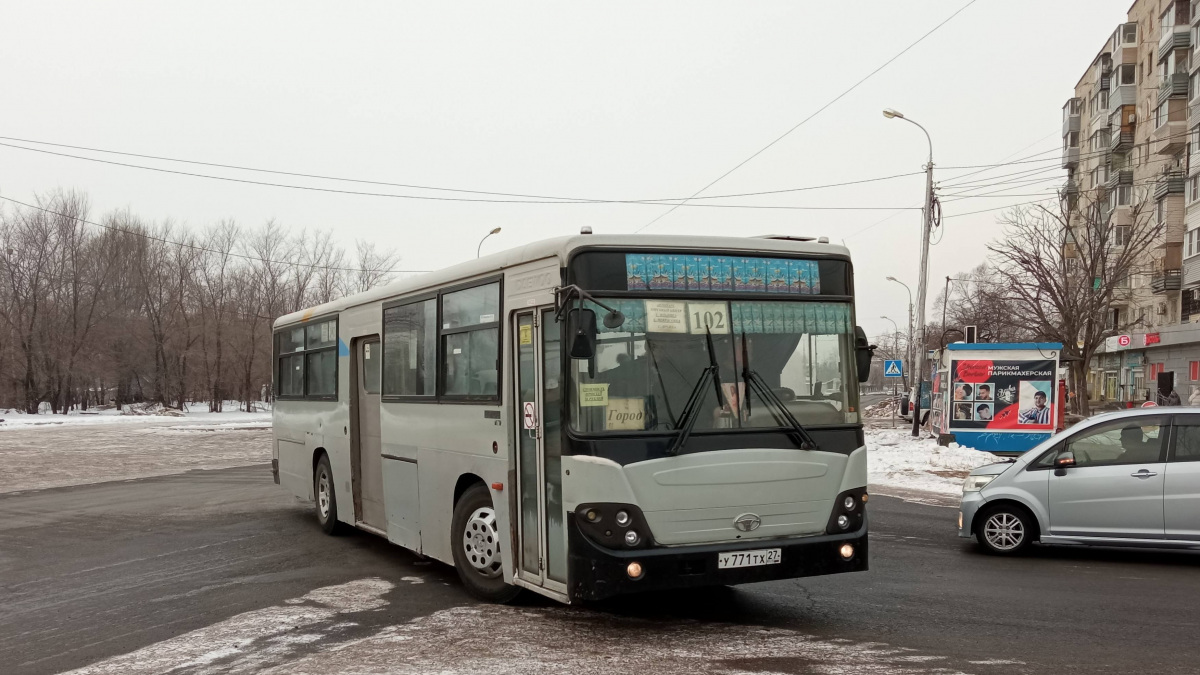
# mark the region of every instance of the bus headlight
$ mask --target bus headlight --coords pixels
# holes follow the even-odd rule
[[[846,511],[854,511],[857,506],[857,502],[853,496],[847,495],[843,501],[843,506]]]
[[[846,514],[838,515],[837,524],[840,529],[845,530],[849,528],[851,523],[850,518]]]
[[[627,545],[631,547],[636,546],[640,541],[640,537],[636,531],[631,530],[626,532],[624,536],[624,540]]]
[[[626,527],[631,523],[631,519],[627,511],[621,510],[616,513],[615,520],[616,524],[621,527]]]
[[[826,534],[843,534],[849,532],[861,530],[865,525],[866,497],[866,487],[847,490],[841,493],[834,498],[826,529]]]

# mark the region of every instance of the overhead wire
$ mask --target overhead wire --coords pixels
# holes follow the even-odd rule
[[[615,200],[611,199],[498,192],[470,189],[400,183],[279,170],[145,154],[5,136],[0,136],[2,140],[147,159],[245,171],[332,181],[426,190],[545,200],[551,203],[579,203],[592,204],[617,203],[626,204],[649,203],[656,204],[682,201],[684,197]],[[847,186],[924,174],[923,170],[883,176],[835,183],[742,193],[703,196],[692,198],[708,200],[769,195]],[[93,159],[60,152],[63,157],[87,160]],[[125,164],[131,168],[156,170],[152,167]],[[38,151],[36,148],[8,145],[15,148]]]
[[[905,54],[976,2],[978,0],[969,0],[968,2],[906,47],[838,95],[779,136],[698,190],[689,198],[665,211],[633,232],[638,233],[650,227],[685,204],[742,167],[781,141],[796,130],[848,95],[868,80]]]

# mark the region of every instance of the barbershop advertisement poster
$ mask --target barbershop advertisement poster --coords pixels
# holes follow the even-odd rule
[[[1054,379],[1056,364],[1054,360],[1003,361],[999,360],[960,360],[952,362],[951,369],[949,425],[951,429],[974,430],[1043,431],[1054,429]]]

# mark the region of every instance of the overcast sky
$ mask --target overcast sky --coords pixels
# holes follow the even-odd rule
[[[6,66],[0,136],[281,170],[461,189],[611,199],[687,197],[805,118],[965,4],[967,0],[935,0],[843,2],[628,2],[578,3],[294,2],[223,3],[9,2],[0,25],[0,58]],[[714,195],[809,186],[920,171],[927,154],[925,137],[912,125],[880,115],[889,106],[920,122],[932,133],[936,166],[990,164],[1031,155],[1058,160],[1062,106],[1089,62],[1125,15],[1131,0],[979,0],[909,53],[706,193]],[[0,147],[0,194],[21,200],[58,186],[88,191],[96,214],[124,206],[153,221],[171,218],[198,228],[226,217],[251,227],[273,217],[291,229],[332,229],[347,247],[367,237],[402,252],[402,268],[433,269],[474,257],[477,241],[494,226],[504,230],[483,246],[489,252],[590,226],[598,233],[632,232],[667,210],[662,206],[462,203],[320,193],[155,173]],[[892,330],[883,313],[904,324],[908,296],[885,276],[894,275],[916,289],[920,212],[755,210],[683,207],[658,221],[646,232],[748,235],[779,233],[843,238],[855,258],[859,321],[872,335]],[[923,175],[728,203],[852,207],[915,207],[922,201]],[[931,251],[930,313],[945,276],[969,269],[986,257],[986,242],[1000,235],[994,212],[946,219],[942,241]],[[144,161],[155,166],[311,186],[445,196],[438,192],[351,185]],[[1049,191],[1066,179],[1056,160],[995,170],[980,177],[1043,167],[1054,181],[1008,190],[1014,196]],[[946,201],[946,217],[1033,199],[1016,196]],[[946,169],[936,175],[946,183],[966,170]]]

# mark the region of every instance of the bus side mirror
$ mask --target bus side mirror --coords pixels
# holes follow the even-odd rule
[[[859,382],[866,382],[870,377],[871,362],[876,346],[869,344],[866,334],[862,327],[856,325],[855,330],[855,345],[856,349],[855,354]]]
[[[578,309],[570,309],[567,314],[567,323],[568,333],[571,337],[569,356],[574,359],[591,359],[595,356],[597,339],[597,319],[594,311],[590,309]]]

